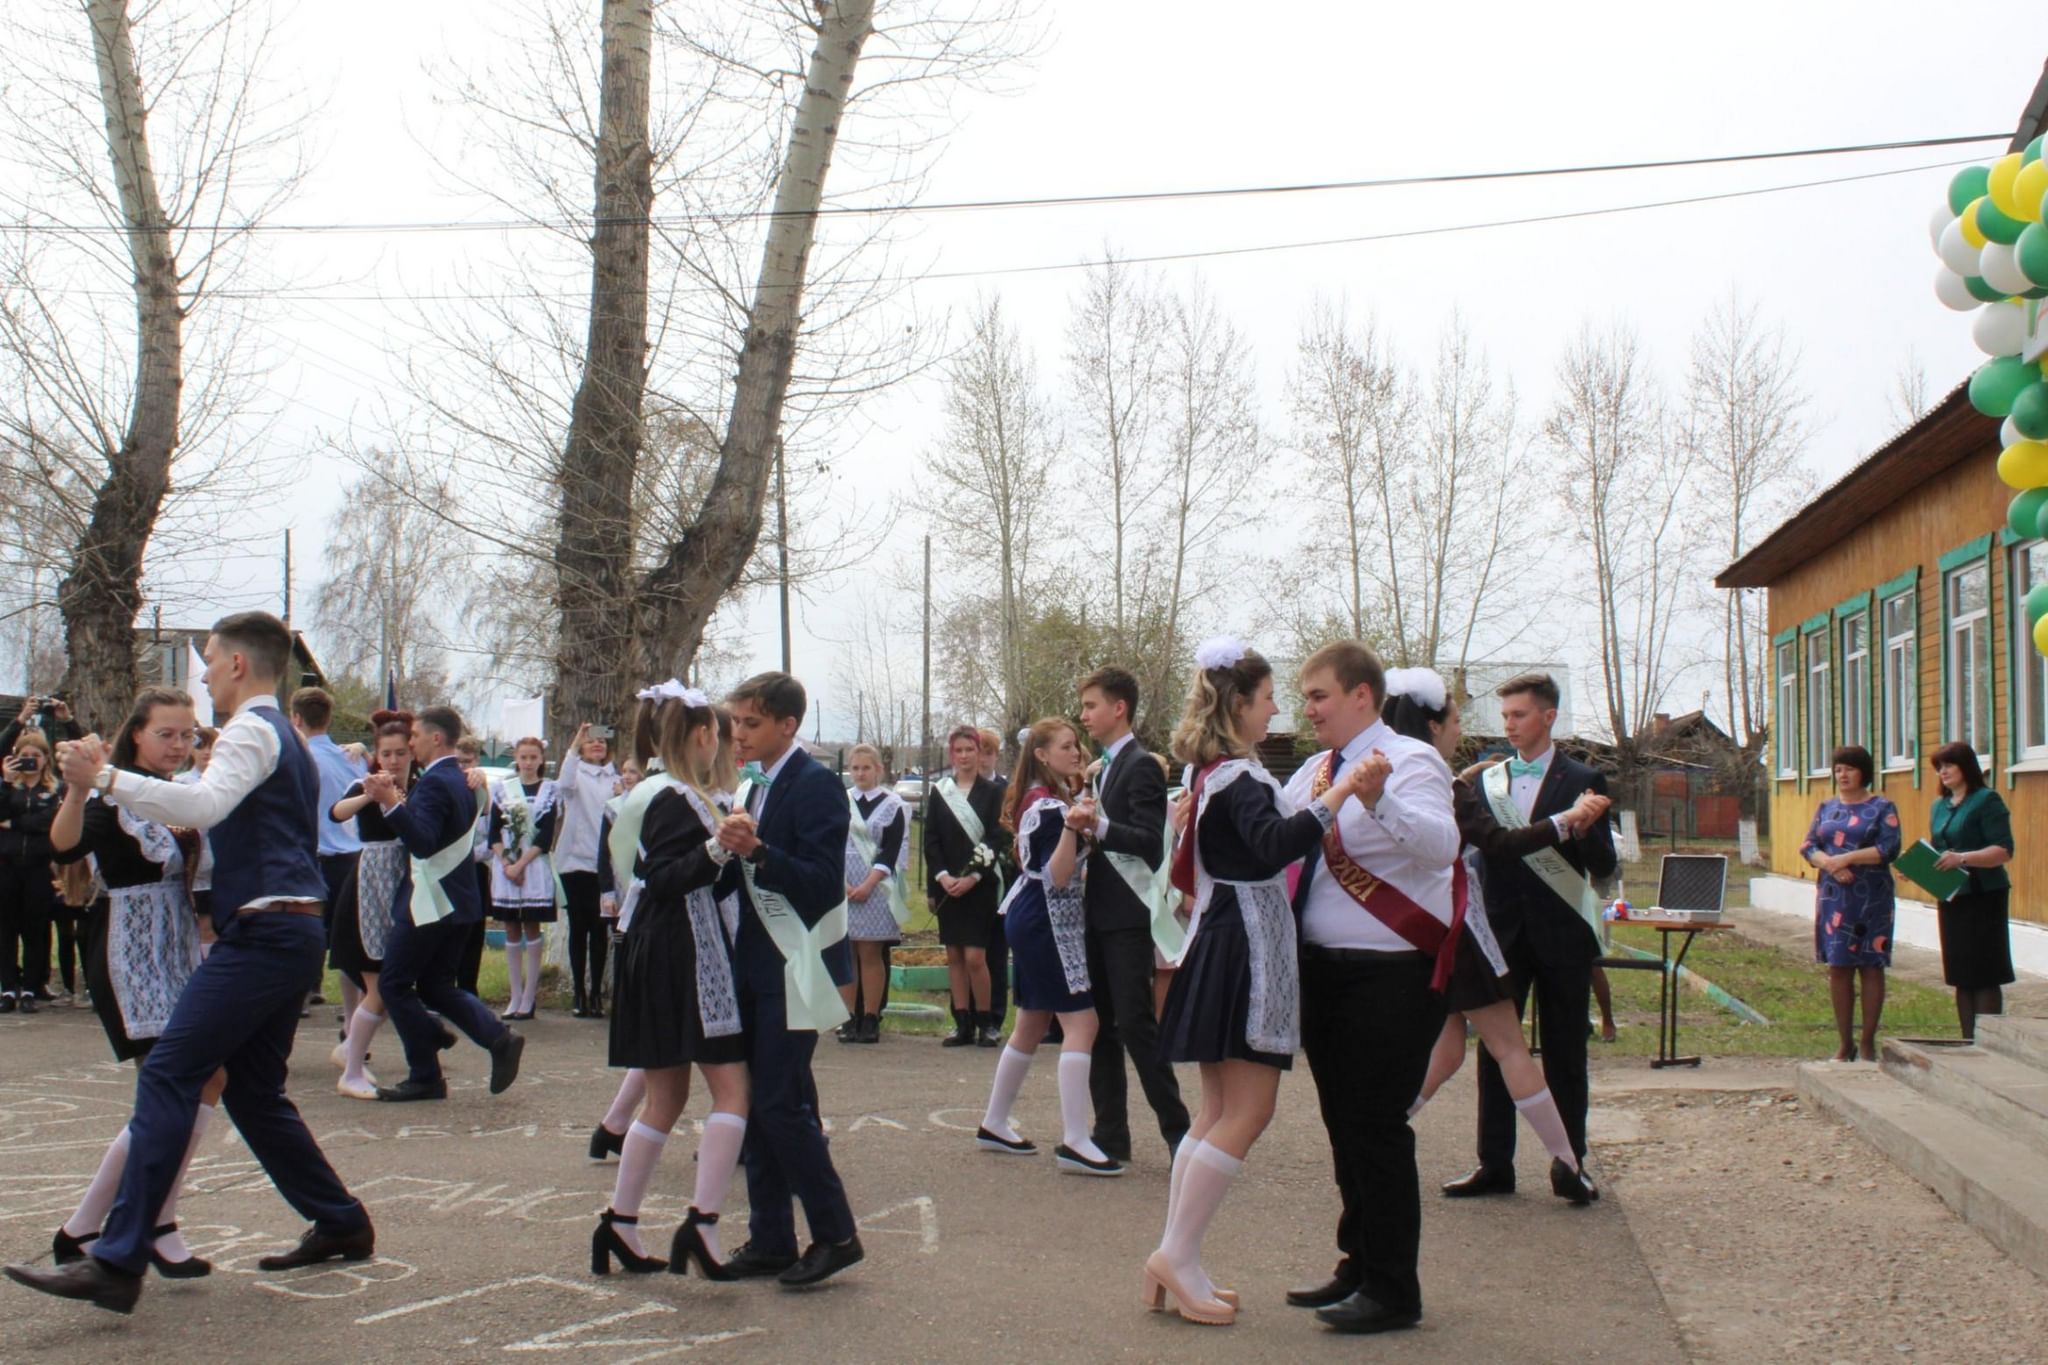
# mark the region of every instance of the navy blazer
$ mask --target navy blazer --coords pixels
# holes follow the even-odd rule
[[[1569,963],[1599,956],[1599,940],[1575,908],[1565,903],[1518,857],[1498,849],[1488,850],[1484,867],[1487,920],[1504,949],[1522,943],[1537,962]],[[1557,750],[1541,783],[1529,818],[1532,825],[1569,809],[1583,792],[1606,793],[1605,775]],[[1557,844],[1558,853],[1592,883],[1612,876],[1617,865],[1610,824],[1604,818],[1587,833]]]
[[[850,823],[850,804],[840,779],[796,745],[767,794],[755,800],[766,816],[758,821],[758,834],[767,851],[754,873],[757,885],[785,895],[806,926],[814,926],[845,900],[844,854]],[[732,860],[719,883],[720,894],[736,891],[741,897],[741,916],[733,958],[741,987],[760,995],[784,993],[784,960],[748,900],[737,860]],[[824,956],[835,983],[851,980],[851,952],[844,938]]]
[[[469,849],[478,815],[478,800],[458,762],[450,761],[433,764],[417,781],[403,802],[386,814],[386,821],[412,856],[425,860],[457,840]],[[444,923],[473,924],[484,916],[474,862],[466,858],[440,882],[454,910]],[[409,865],[402,901],[409,905],[411,872]]]

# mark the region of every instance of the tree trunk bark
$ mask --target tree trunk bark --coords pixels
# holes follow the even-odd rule
[[[635,605],[631,579],[634,528],[632,497],[644,435],[642,408],[645,387],[650,223],[653,201],[649,123],[653,0],[603,0],[600,118],[595,170],[591,305],[584,370],[574,401],[561,466],[558,534],[554,557],[559,618],[555,692],[549,708],[552,733],[566,737],[583,721],[606,719],[622,725],[635,678]]]
[[[874,0],[819,4],[818,37],[791,130],[734,385],[734,400],[711,489],[694,520],[640,584],[641,664],[645,673],[688,672],[716,607],[739,580],[759,538],[764,498],[800,331],[808,258],[845,104],[865,42],[873,32]]]
[[[144,550],[169,485],[170,464],[179,440],[183,318],[178,295],[179,271],[152,164],[145,125],[147,109],[136,64],[125,0],[90,0],[85,9],[92,29],[109,153],[133,265],[137,323],[137,372],[130,416],[120,449],[111,454],[107,478],[96,491],[89,519],[75,547],[71,570],[57,590],[69,657],[65,683],[75,715],[87,726],[104,732],[120,722],[138,689],[135,624],[140,608]]]

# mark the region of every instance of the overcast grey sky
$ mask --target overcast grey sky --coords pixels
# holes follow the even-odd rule
[[[965,95],[925,197],[948,200],[1319,181],[1724,154],[1996,131],[2012,127],[2048,53],[2048,9],[2008,2],[1945,12],[1924,4],[1649,6],[1634,4],[1401,6],[1309,1],[1260,8],[1202,0],[1170,6],[1051,0],[1046,50],[1010,96]],[[1269,420],[1284,419],[1281,388],[1300,318],[1317,291],[1348,293],[1424,360],[1454,307],[1520,389],[1525,418],[1543,409],[1558,348],[1582,319],[1631,321],[1662,371],[1676,379],[1697,320],[1732,288],[1759,303],[1801,349],[1814,426],[1811,467],[1829,480],[1888,434],[1883,393],[1909,351],[1921,357],[1937,394],[1963,378],[1978,360],[1964,319],[1936,304],[1926,222],[1952,171],[1932,169],[1851,184],[1551,223],[1205,259],[1159,267],[1170,284],[1198,269],[1254,343]],[[978,274],[1080,261],[1109,245],[1137,257],[1415,230],[1719,193],[1996,155],[1991,146],[1546,180],[1126,206],[944,214],[918,219],[911,252],[945,276],[917,286],[921,311],[964,313],[979,290],[1000,290],[1054,380],[1074,273]],[[421,67],[455,48],[477,54],[471,21],[494,10],[481,0],[361,0],[351,5],[290,6],[279,58],[324,100],[311,128],[319,163],[287,221],[394,223],[485,213],[446,192],[415,138],[447,117]],[[445,234],[357,234],[279,241],[271,267],[280,278],[337,282],[277,307],[276,442],[303,449],[367,419],[387,387],[384,338],[401,334],[393,306],[362,297],[445,282],[475,241]],[[834,461],[870,492],[905,494],[915,455],[935,436],[936,381],[918,381],[875,403],[872,432]],[[256,550],[293,525],[306,594],[339,467],[316,461],[305,492],[246,535]],[[821,593],[798,623],[797,668],[820,685],[832,729],[829,676],[848,601],[844,591]],[[773,662],[773,598],[751,604],[759,664]],[[274,593],[275,569],[255,558],[235,589]],[[885,552],[912,555],[921,525],[911,517]]]

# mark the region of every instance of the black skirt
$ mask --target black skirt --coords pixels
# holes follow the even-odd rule
[[[1233,892],[1219,887],[1199,924],[1197,933],[1178,970],[1173,973],[1159,1028],[1161,1055],[1170,1062],[1218,1063],[1227,1060],[1253,1061],[1283,1070],[1292,1069],[1292,1056],[1258,1051],[1247,1042],[1252,977],[1250,952],[1240,908]],[[1295,970],[1291,960],[1282,969]]]
[[[614,998],[610,1015],[609,1064],[615,1067],[663,1068],[695,1063],[703,1065],[746,1061],[746,1046],[742,1033],[706,1038],[698,1006],[696,946],[687,913],[681,908],[642,905],[621,941],[614,968]]]
[[[995,898],[991,896],[984,898],[971,897],[965,901],[947,900],[940,902],[936,914],[939,924],[940,943],[945,946],[989,948],[1002,932]]]
[[[2008,914],[2009,888],[1964,893],[1938,906],[1938,924],[1945,983],[1957,989],[1983,989],[2010,984],[2016,979],[2011,957]]]
[[[329,965],[355,982],[359,988],[363,983],[363,974],[381,972],[381,961],[371,959],[363,952],[358,916],[357,871],[353,863],[344,878],[331,920]]]
[[[1455,949],[1452,972],[1444,992],[1446,1010],[1467,1013],[1512,1000],[1509,978],[1495,973],[1491,964],[1475,943],[1470,932],[1461,932]]]
[[[113,986],[107,960],[107,939],[110,920],[110,904],[102,898],[91,906],[86,919],[87,934],[86,977],[94,1012],[101,1023],[116,1059],[124,1061],[145,1057],[153,1045],[155,1038],[132,1039],[127,1035],[120,1004]]]

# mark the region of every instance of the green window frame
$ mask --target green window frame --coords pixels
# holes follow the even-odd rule
[[[1836,739],[1842,745],[1856,744],[1871,750],[1872,726],[1875,715],[1874,665],[1876,653],[1873,647],[1872,594],[1866,590],[1837,605],[1832,612],[1832,648],[1835,661],[1834,697],[1837,708]],[[1852,650],[1851,625],[1861,618],[1861,658]]]
[[[1978,752],[1988,784],[1996,784],[1997,731],[1995,697],[1996,625],[2000,610],[1992,548],[1995,536],[1990,531],[1941,555],[1937,563],[1941,596],[1940,676],[1942,681],[1940,742],[1946,743],[1956,736],[1956,689],[1955,630],[1957,625],[1952,584],[1959,575],[1982,567],[1985,577],[1984,629],[1987,633],[1981,657],[1987,672],[1979,699],[1983,711],[1984,731]]]
[[[1881,660],[1876,671],[1876,718],[1873,728],[1880,789],[1891,773],[1910,772],[1913,788],[1921,786],[1920,744],[1922,719],[1920,597],[1921,568],[1917,565],[1874,589],[1873,639]],[[1903,616],[1902,628],[1895,628],[1895,616]],[[1903,611],[1894,613],[1893,606],[1904,601]]]
[[[1801,693],[1797,628],[1787,628],[1772,637],[1773,662],[1775,690],[1774,694],[1773,741],[1776,752],[1775,781],[1797,781],[1799,777],[1800,697]]]
[[[1823,611],[1803,622],[1799,630],[1800,642],[1799,657],[1804,723],[1802,734],[1803,763],[1799,771],[1800,789],[1803,793],[1810,779],[1827,776],[1826,764],[1834,746],[1837,674],[1831,612]]]

